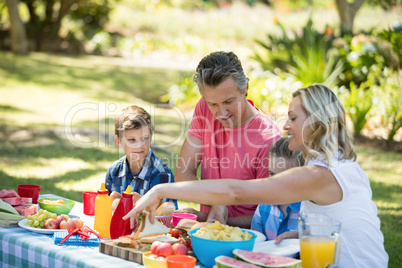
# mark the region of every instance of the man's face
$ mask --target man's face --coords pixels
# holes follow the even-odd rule
[[[246,97],[247,89],[241,94],[236,86],[233,78],[229,77],[217,86],[212,88],[207,86],[202,86],[201,88],[202,94],[211,112],[218,121],[226,128],[231,128],[241,126],[245,124],[248,119],[246,116],[247,110],[247,102]]]
[[[150,148],[151,142],[151,137],[150,132],[148,126],[143,126],[142,128],[136,129],[125,130],[122,136],[120,141],[118,143],[119,146],[124,149],[125,153],[130,164],[136,163],[143,164],[148,153]]]

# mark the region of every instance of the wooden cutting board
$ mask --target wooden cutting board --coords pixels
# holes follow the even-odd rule
[[[99,244],[99,251],[102,253],[120,258],[131,261],[141,264],[143,264],[142,259],[142,254],[145,252],[149,251],[149,249],[147,250],[129,248],[117,246],[113,244],[113,241],[109,240],[111,241],[101,241]]]
[[[7,228],[13,227],[17,227],[18,225],[19,220],[12,220],[0,219],[0,227]]]

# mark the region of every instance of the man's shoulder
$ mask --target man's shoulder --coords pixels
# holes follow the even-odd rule
[[[202,96],[196,105],[194,113],[194,115],[208,115],[210,112],[206,101]]]

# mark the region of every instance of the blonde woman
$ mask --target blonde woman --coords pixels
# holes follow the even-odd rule
[[[353,148],[351,136],[346,127],[345,114],[344,108],[334,93],[328,88],[322,85],[313,85],[306,88],[300,89],[293,93],[293,98],[289,106],[288,117],[284,130],[288,133],[289,149],[302,151],[306,162],[305,166],[292,168],[266,179],[246,181],[229,179],[217,181],[210,180],[198,182],[184,182],[171,184],[159,185],[151,189],[124,218],[135,218],[145,209],[150,210],[150,220],[154,219],[154,213],[160,199],[165,197],[213,205],[246,204],[282,204],[302,201],[301,213],[321,212],[341,222],[341,240],[340,267],[350,268],[371,267],[387,267],[388,257],[383,245],[384,239],[380,229],[380,221],[377,215],[377,208],[372,199],[372,193],[368,177],[356,162],[356,155]]]

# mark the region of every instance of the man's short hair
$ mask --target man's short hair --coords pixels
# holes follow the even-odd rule
[[[248,87],[248,79],[244,72],[240,61],[236,55],[232,52],[217,51],[210,54],[204,57],[200,62],[196,69],[196,73],[194,77],[194,82],[198,85],[201,95],[202,93],[201,88],[202,86],[215,87],[224,81],[229,77],[233,78],[236,86],[242,94]]]

